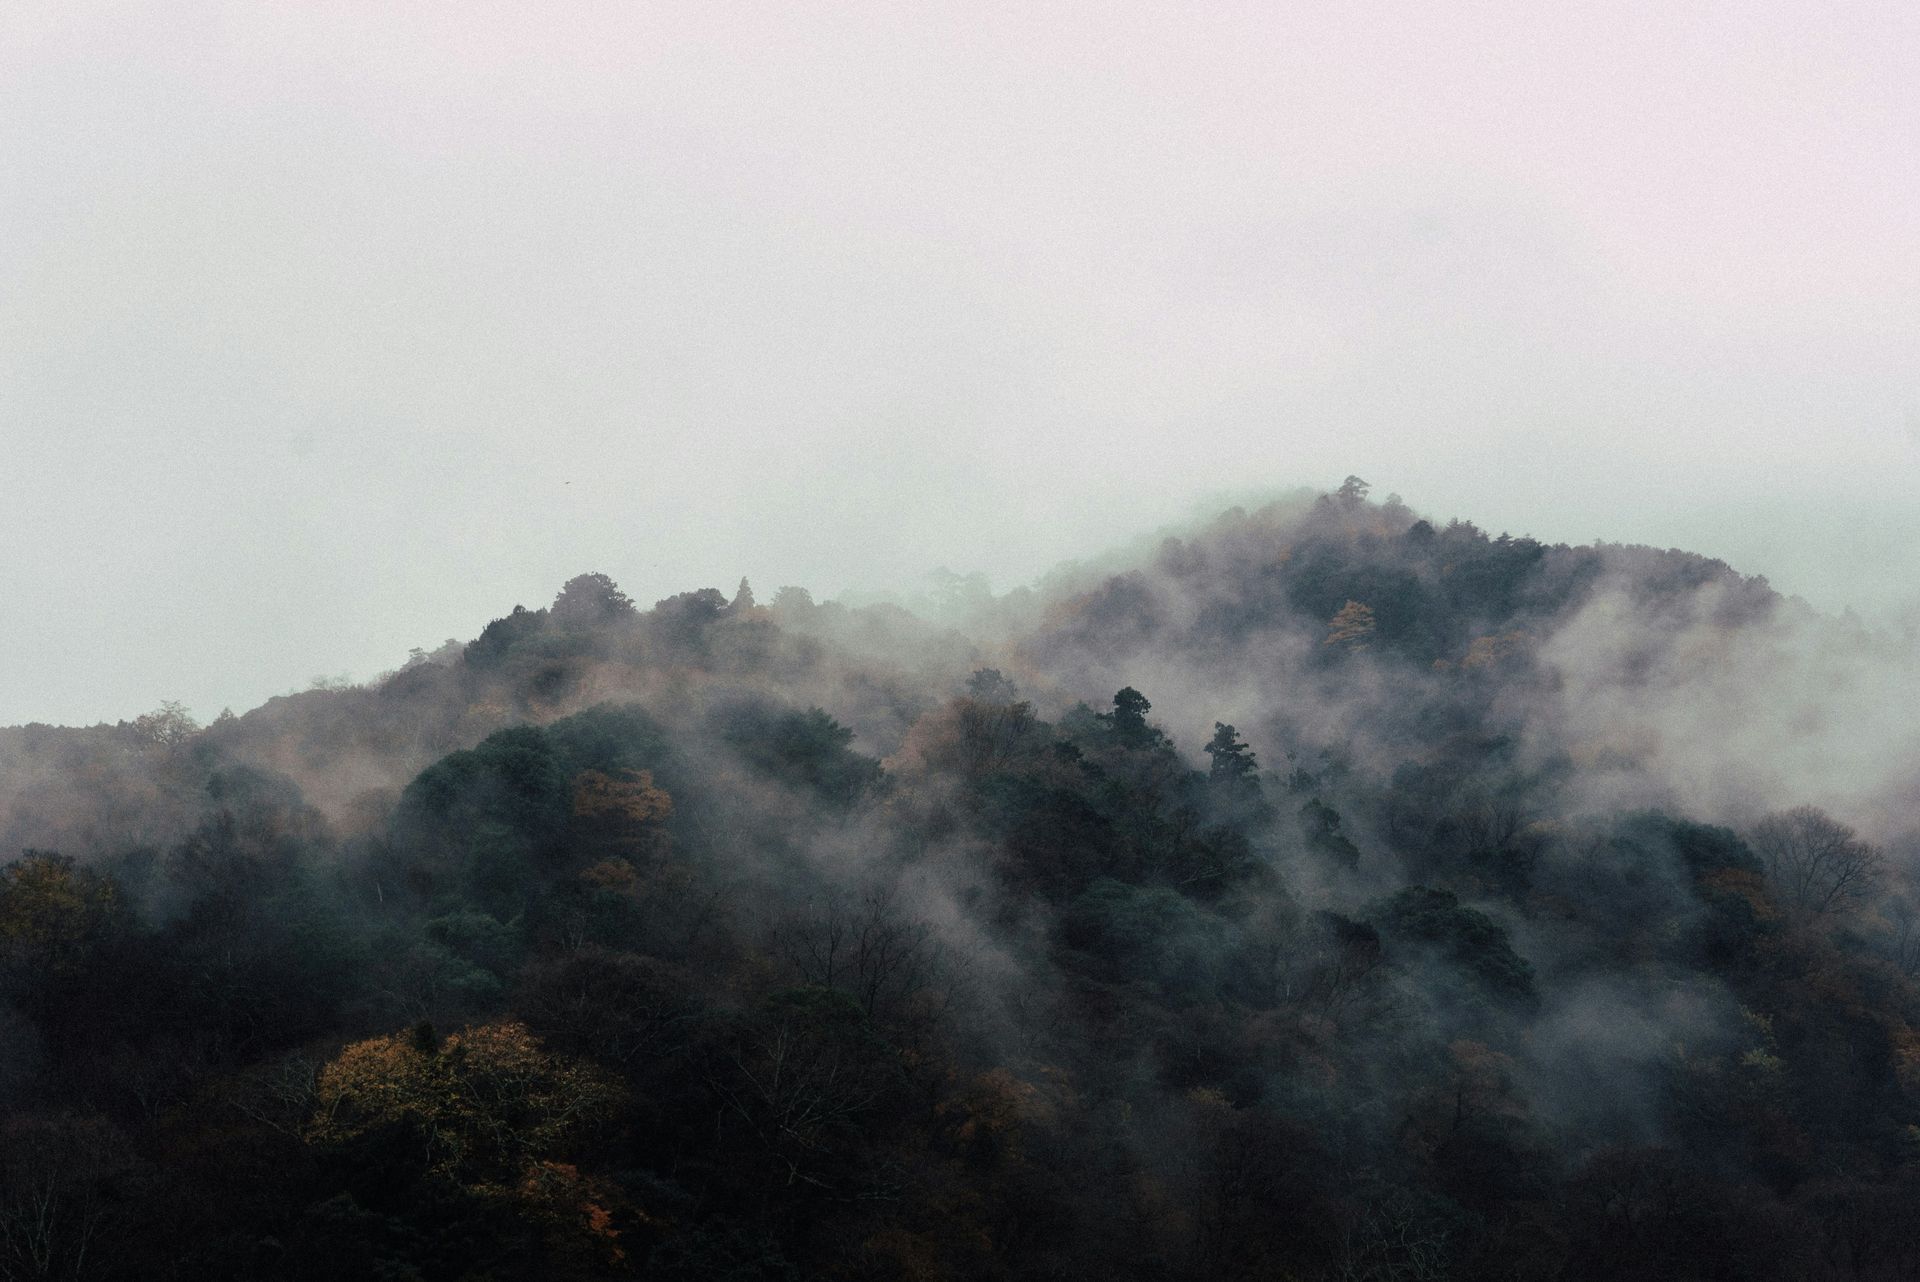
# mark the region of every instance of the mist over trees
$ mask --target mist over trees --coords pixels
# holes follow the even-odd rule
[[[1674,550],[1553,546],[1427,519],[1352,476],[1334,492],[1225,514],[1129,556],[1005,595],[949,574],[925,604],[819,602],[799,587],[690,590],[641,609],[605,574],[587,573],[366,685],[330,683],[203,726],[176,703],[117,726],[0,731],[0,1278],[1330,1279],[1893,1279],[1920,1275],[1920,727],[1896,694],[1914,675],[1912,644],[1825,619],[1720,563]]]

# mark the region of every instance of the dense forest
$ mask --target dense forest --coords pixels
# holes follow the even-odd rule
[[[114,726],[0,730],[0,1279],[1259,1279],[1884,1279],[1920,1277],[1920,729],[1913,717],[1914,642],[1825,617],[1712,559],[1637,546],[1557,546],[1427,519],[1351,477],[1341,488],[1219,518],[1006,595],[948,574],[924,602],[817,602],[801,588],[686,591],[644,609],[592,572],[366,684],[329,683],[202,726],[177,704]]]

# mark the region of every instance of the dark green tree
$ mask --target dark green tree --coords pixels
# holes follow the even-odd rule
[[[1112,712],[1101,715],[1101,719],[1108,723],[1116,739],[1125,746],[1139,747],[1148,745],[1154,737],[1145,717],[1153,705],[1142,693],[1128,685],[1114,695]]]
[[[574,577],[563,586],[549,611],[553,621],[569,626],[593,626],[633,617],[636,611],[633,603],[611,578],[602,573],[592,572]]]
[[[1336,810],[1315,796],[1303,805],[1298,813],[1303,832],[1310,846],[1350,866],[1357,864],[1360,850],[1342,832],[1342,818]]]
[[[1213,816],[1233,827],[1265,826],[1275,816],[1265,798],[1259,779],[1256,756],[1248,744],[1241,740],[1235,727],[1229,724],[1216,722],[1215,733],[1203,750],[1212,759],[1206,786]]]
[[[1257,779],[1257,760],[1253,751],[1239,736],[1234,725],[1216,722],[1214,735],[1203,750],[1211,759],[1209,778],[1216,785],[1234,786],[1252,783]]]

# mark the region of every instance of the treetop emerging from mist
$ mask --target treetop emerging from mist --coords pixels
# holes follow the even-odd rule
[[[607,575],[595,572],[578,575],[564,584],[550,608],[555,621],[573,625],[591,625],[617,621],[632,616],[635,611],[631,601]]]

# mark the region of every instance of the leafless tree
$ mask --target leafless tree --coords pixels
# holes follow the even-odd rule
[[[1338,1025],[1351,1014],[1382,997],[1380,981],[1386,969],[1386,958],[1378,935],[1371,927],[1328,913],[1320,913],[1276,930],[1261,950],[1258,976],[1266,1001],[1301,1014]]]
[[[323,1065],[320,1059],[304,1053],[294,1053],[255,1069],[235,1080],[227,1090],[226,1101],[234,1111],[254,1122],[291,1137],[301,1138],[317,1105],[317,1080]]]
[[[980,779],[1008,766],[1029,746],[1036,724],[1031,705],[1025,702],[997,703],[968,698],[955,701],[954,715],[959,735],[960,767],[971,778]]]
[[[143,746],[165,748],[178,747],[192,738],[201,728],[181,702],[169,700],[162,703],[159,708],[135,719],[131,726],[132,733],[136,741]]]
[[[102,1190],[106,1180],[133,1164],[130,1148],[107,1122],[97,1119],[15,1117],[0,1128],[0,1280],[79,1279],[101,1275],[95,1248],[113,1212],[113,1202]]]
[[[1336,1275],[1343,1282],[1423,1282],[1445,1278],[1450,1273],[1448,1233],[1425,1214],[1409,1194],[1391,1188],[1368,1200],[1347,1228]]]
[[[697,1005],[690,997],[695,981],[678,966],[653,958],[590,947],[528,969],[516,1004],[536,1031],[567,1048],[584,1049],[604,1061],[628,1067],[682,1046],[697,1021]]]
[[[1800,919],[1810,921],[1840,910],[1869,896],[1879,884],[1886,863],[1881,849],[1860,840],[1854,829],[1810,805],[1767,815],[1750,831],[1749,840],[1764,862],[1772,886],[1783,906]]]
[[[1911,977],[1920,975],[1920,905],[1906,892],[1891,897],[1884,907],[1889,926],[1885,939],[1885,947],[1889,958],[1902,973]]]
[[[1451,813],[1451,819],[1457,830],[1457,838],[1467,852],[1499,853],[1520,850],[1527,844],[1526,833],[1533,816],[1523,807],[1513,800],[1487,794],[1481,794],[1470,798]]]
[[[739,1024],[733,1034],[708,1047],[702,1056],[705,1079],[717,1102],[716,1128],[741,1134],[770,1160],[769,1172],[777,1184],[834,1186],[839,1154],[856,1141],[866,1117],[897,1087],[898,1052],[874,1033],[847,996],[810,989],[778,996]],[[859,1197],[886,1196],[878,1187],[860,1192]]]
[[[847,994],[872,1019],[896,1034],[926,1032],[925,1025],[937,1022],[954,998],[954,961],[929,924],[899,908],[897,891],[888,888],[870,892],[856,901],[835,895],[779,930],[774,949],[805,983]]]

